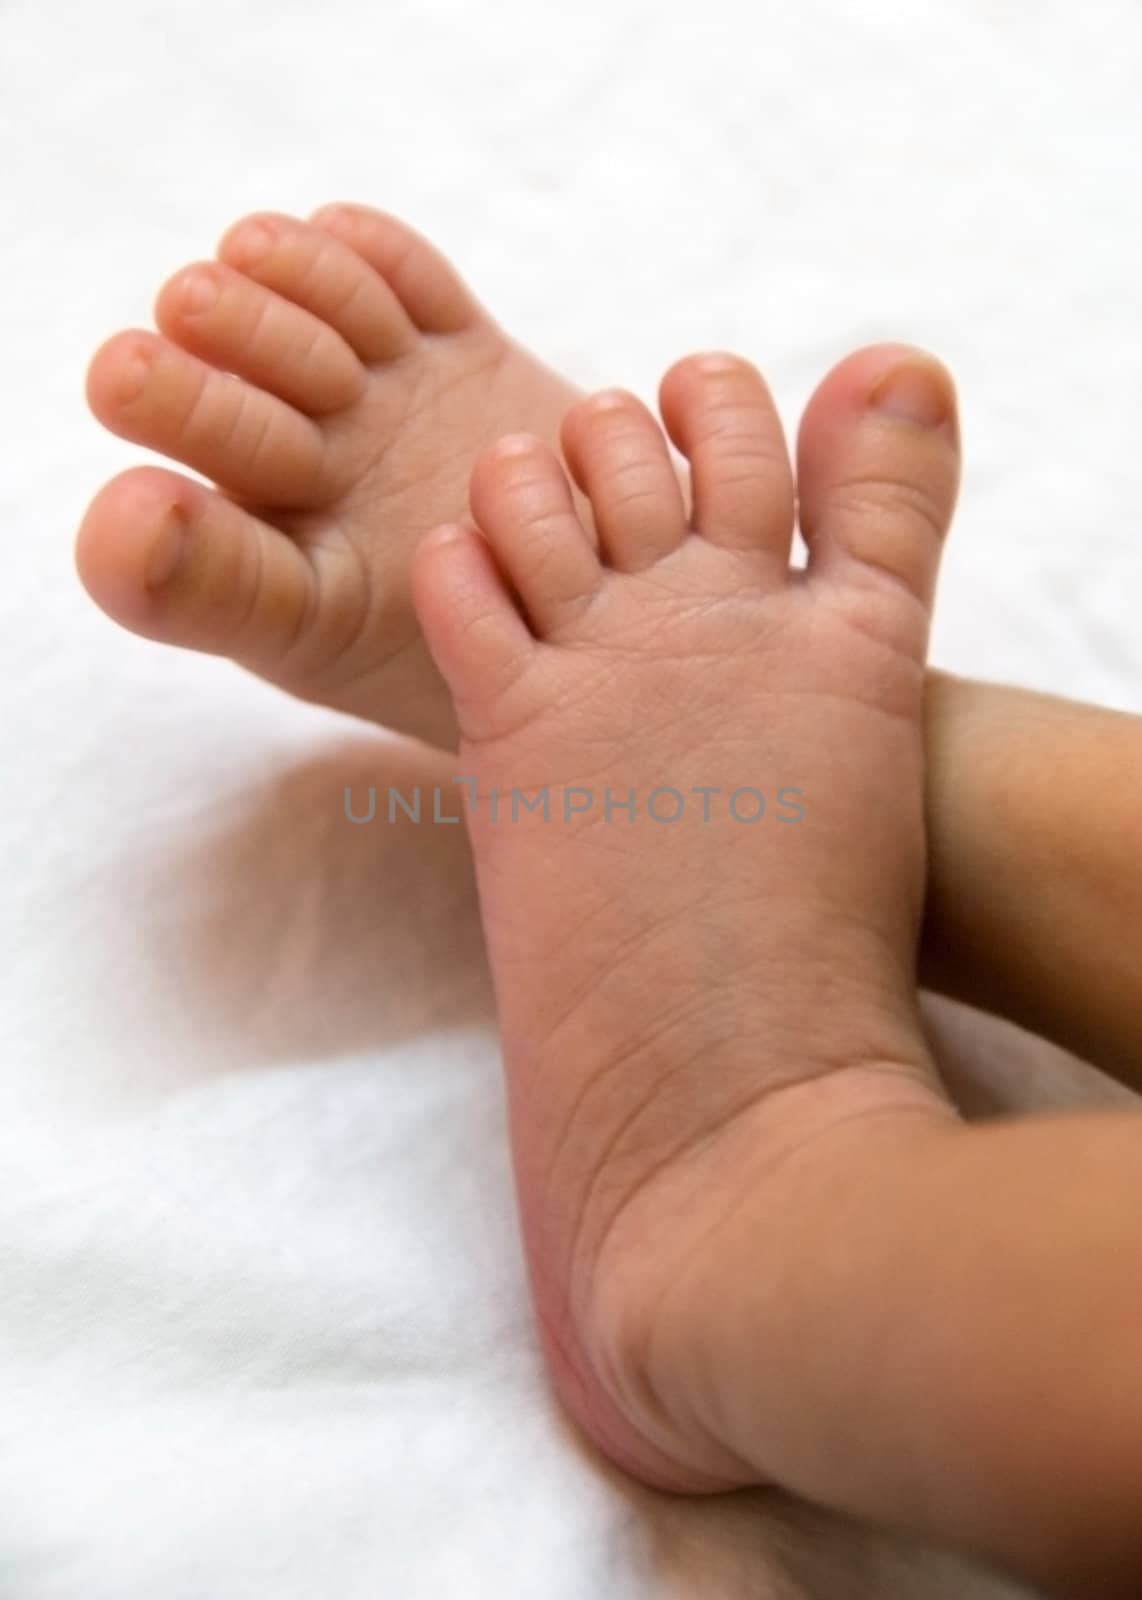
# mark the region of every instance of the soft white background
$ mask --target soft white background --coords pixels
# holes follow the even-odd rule
[[[853,345],[886,335],[927,343],[948,361],[962,384],[968,474],[948,560],[934,650],[943,666],[1138,707],[1141,476],[1142,15],[1133,0],[1085,3],[704,0],[704,4],[427,0],[61,4],[6,0],[0,6],[0,273],[3,783],[0,955],[0,1596],[5,1600],[354,1600],[358,1597],[824,1597],[997,1596],[997,1585],[770,1496],[688,1505],[624,1485],[563,1426],[546,1393],[532,1343],[514,1232],[496,1053],[463,842],[447,830],[350,829],[340,813],[343,786],[426,776],[423,757],[279,696],[221,662],[169,653],[118,632],[87,604],[70,570],[70,537],[88,494],[136,455],[98,432],[81,406],[89,350],[117,325],[145,322],[154,288],[244,210],[358,197],[405,213],[450,249],[508,327],[582,382],[622,382],[650,392],[662,367],[687,348],[729,344],[765,366],[790,425],[823,368]]]

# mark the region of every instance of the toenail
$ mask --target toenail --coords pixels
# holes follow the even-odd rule
[[[623,409],[629,404],[629,397],[622,389],[608,389],[597,393],[589,398],[588,404],[593,411],[607,411]]]
[[[693,365],[696,370],[706,374],[715,375],[739,370],[743,363],[738,357],[722,352],[710,352],[693,358]]]
[[[458,542],[467,537],[467,530],[459,524],[445,524],[435,528],[425,535],[422,544],[427,547],[441,547]]]
[[[181,561],[185,549],[187,525],[184,513],[178,506],[172,505],[167,508],[156,534],[146,560],[144,574],[144,585],[149,592],[160,588],[170,580]]]
[[[150,378],[152,362],[148,354],[141,350],[136,350],[124,362],[119,372],[118,387],[118,397],[120,405],[129,405],[138,399],[146,388]]]
[[[237,241],[239,255],[248,263],[252,264],[269,254],[273,244],[273,234],[268,224],[261,222],[255,222],[244,227],[239,234]]]
[[[947,383],[940,372],[930,365],[913,362],[894,368],[879,379],[870,392],[869,403],[881,413],[926,428],[937,428],[950,420],[952,405]]]
[[[496,442],[496,452],[501,456],[522,456],[531,454],[535,451],[538,441],[534,436],[524,433],[504,436]]]
[[[219,296],[219,286],[214,274],[204,269],[195,269],[182,279],[182,305],[184,312],[190,315],[197,315],[207,312],[216,304]]]

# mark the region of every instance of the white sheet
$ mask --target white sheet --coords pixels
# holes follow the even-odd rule
[[[1137,705],[1142,320],[1139,311],[1142,16],[1129,0],[1028,7],[1000,1],[673,5],[593,0],[570,7],[430,1],[89,6],[9,0],[0,9],[0,183],[4,207],[0,498],[8,552],[0,671],[5,737],[0,987],[0,1590],[3,1600],[427,1597],[850,1597],[991,1599],[998,1583],[768,1496],[686,1504],[624,1484],[575,1439],[548,1398],[534,1351],[514,1231],[494,1037],[463,843],[446,829],[350,828],[340,813],[343,785],[409,774],[425,757],[282,698],[223,663],[166,652],[114,630],[84,600],[70,571],[70,531],[99,480],[135,457],[85,419],[80,377],[92,345],[122,323],[144,321],[156,283],[245,209],[355,197],[403,211],[454,252],[509,328],[582,380],[652,386],[662,366],[689,347],[730,344],[766,365],[791,423],[824,365],[861,340],[898,335],[937,348],[961,377],[969,466],[935,640],[943,665]],[[995,1081],[1018,1079],[1024,1045],[1004,1035]]]

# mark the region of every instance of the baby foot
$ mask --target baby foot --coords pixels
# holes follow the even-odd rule
[[[538,439],[511,436],[483,452],[474,469],[470,502],[480,531],[456,524],[432,532],[414,556],[413,595],[428,643],[454,697],[462,738],[460,772],[500,1010],[522,1227],[542,1336],[563,1399],[596,1442],[623,1467],[659,1487],[688,1490],[730,1486],[758,1476],[714,1406],[697,1403],[736,1291],[716,1264],[737,1250],[755,1295],[773,1300],[770,1343],[757,1351],[770,1476],[811,1492],[813,1354],[789,1286],[809,1213],[825,1206],[805,1170],[837,1171],[852,1128],[865,1149],[946,1126],[949,1116],[917,1026],[914,961],[924,882],[921,703],[931,597],[959,470],[953,395],[941,367],[900,346],[852,356],[821,387],[801,431],[800,522],[810,552],[807,570],[790,570],[794,485],[778,419],[762,379],[744,362],[721,354],[683,360],[664,379],[660,405],[670,437],[691,463],[693,507],[688,517],[662,431],[632,396],[610,392],[576,404],[563,425],[563,452],[592,509],[600,547],[587,535],[559,461]],[[766,1224],[740,1244],[743,1210]]]
[[[465,511],[471,461],[480,444],[521,426],[551,438],[575,391],[502,334],[436,250],[397,220],[360,206],[325,207],[309,224],[271,214],[248,217],[225,234],[216,260],[184,268],[160,291],[155,312],[160,333],[123,331],[101,348],[91,365],[88,388],[91,409],[110,431],[183,463],[216,483],[216,489],[156,467],[138,467],[114,479],[97,494],[80,530],[76,564],[91,595],[116,621],[150,638],[226,655],[300,697],[376,720],[442,744],[455,743],[450,701],[423,646],[408,597],[407,571],[412,548],[427,528]]]

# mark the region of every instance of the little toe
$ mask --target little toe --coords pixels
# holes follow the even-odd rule
[[[121,437],[182,462],[245,499],[276,507],[310,506],[319,501],[326,476],[326,445],[320,426],[278,398],[220,371],[157,335],[139,330],[114,335],[96,354],[88,371],[87,396],[91,409],[104,426]]]
[[[477,531],[460,523],[437,527],[421,541],[413,557],[410,580],[413,603],[429,650],[453,697],[459,725],[466,739],[478,740],[494,730],[498,706],[523,674],[536,647],[498,568],[491,549]]]
[[[570,408],[562,428],[562,446],[577,484],[590,499],[599,540],[609,562],[620,570],[639,571],[677,548],[687,536],[685,509],[677,477],[660,425],[640,401],[624,391],[614,390],[591,396]]]
[[[235,224],[224,236],[218,248],[219,259],[285,299],[305,309],[337,331],[366,364],[392,361],[411,350],[417,332],[392,288],[357,253],[323,229],[280,215],[260,212]]]
[[[197,263],[178,272],[161,290],[156,303],[156,320],[161,332],[188,352],[269,392],[314,417],[342,410],[359,399],[367,384],[366,371],[352,349],[329,324],[222,263]]]
[[[314,574],[304,555],[287,537],[220,494],[160,467],[139,467],[117,476],[96,495],[82,522],[76,545],[76,565],[82,581],[95,602],[116,621],[143,636],[188,648],[231,656],[257,671],[276,670],[303,630],[314,600]]]
[[[389,285],[414,324],[425,334],[447,334],[461,332],[486,318],[486,313],[447,259],[430,242],[398,218],[372,208],[348,203],[334,203],[320,208],[309,220],[355,251]]]
[[[800,428],[798,485],[801,528],[810,552],[809,575],[844,582],[861,575],[903,586],[925,606],[931,605],[944,539],[953,513],[959,480],[960,458],[954,383],[934,357],[907,346],[881,345],[855,353],[833,370],[812,397]]]
[[[733,355],[714,353],[688,357],[667,371],[660,388],[661,413],[673,441],[690,462],[692,481],[692,522],[696,530],[713,543],[732,548],[768,551],[785,565],[789,560],[794,518],[794,494],[792,472],[782,426],[769,390],[753,365]]]
[[[481,452],[473,468],[470,489],[471,509],[537,635],[557,635],[581,616],[600,587],[602,572],[593,546],[576,511],[566,475],[548,445],[527,434],[505,437]]]

